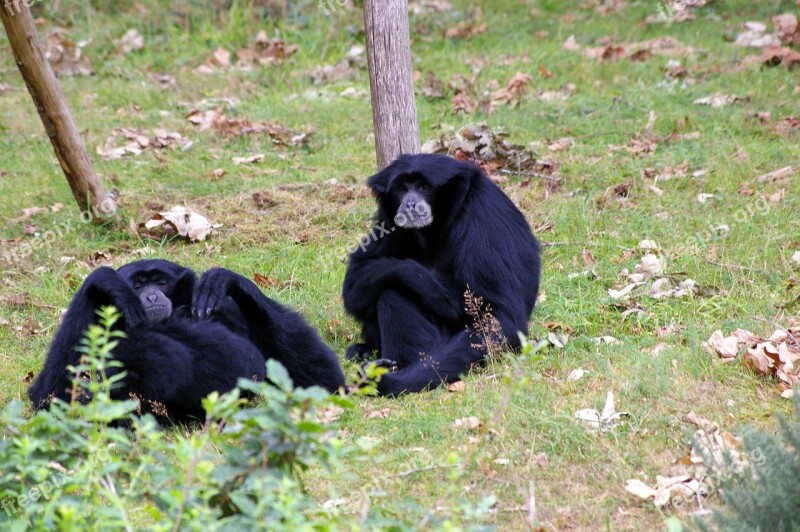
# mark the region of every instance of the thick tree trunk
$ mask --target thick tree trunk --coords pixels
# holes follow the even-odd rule
[[[407,5],[407,0],[364,0],[365,25],[374,127],[378,167],[383,169],[402,153],[418,153],[420,145],[413,80]]]
[[[112,217],[116,211],[116,193],[106,194],[87,154],[83,141],[73,120],[60,87],[39,43],[38,33],[29,9],[24,0],[10,0],[0,4],[0,15],[12,49],[15,61],[30,93],[58,159],[80,209],[91,212],[94,222],[100,222]]]

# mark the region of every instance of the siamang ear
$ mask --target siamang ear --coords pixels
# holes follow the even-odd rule
[[[367,185],[372,189],[375,194],[380,195],[387,193],[390,187],[391,182],[396,173],[393,163],[374,175],[368,178]]]

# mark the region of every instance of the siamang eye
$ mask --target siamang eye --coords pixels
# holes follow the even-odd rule
[[[406,184],[405,183],[401,183],[397,185],[396,190],[401,193],[403,193],[407,192],[408,188]]]
[[[426,191],[428,189],[428,185],[425,183],[420,183],[418,186],[418,190],[422,191]]]
[[[166,279],[162,279],[164,278],[157,280],[156,284],[157,284],[160,286],[165,286],[167,283]]]
[[[132,284],[132,288],[135,290],[137,290],[141,289],[143,285],[141,281],[134,281]]]

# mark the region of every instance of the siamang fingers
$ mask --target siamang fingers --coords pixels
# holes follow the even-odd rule
[[[354,343],[347,348],[345,355],[347,360],[365,361],[370,359],[372,355],[371,351],[366,344],[362,343]]]
[[[206,272],[202,275],[192,296],[192,302],[191,311],[193,316],[200,319],[204,319],[210,317],[220,306],[222,302],[227,295],[228,289],[233,279],[233,274],[230,272],[221,268],[215,268]]]

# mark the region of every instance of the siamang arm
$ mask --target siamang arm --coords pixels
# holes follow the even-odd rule
[[[122,314],[125,328],[142,323],[146,318],[139,299],[131,287],[113,268],[101,267],[90,274],[71,302],[63,322],[57,332],[49,352],[43,369],[28,391],[29,397],[35,409],[45,407],[52,397],[69,400],[70,376],[67,367],[78,363],[81,355],[75,350],[88,327],[96,321],[96,310],[103,306],[114,305]]]
[[[382,240],[372,243],[367,252],[356,252],[351,255],[350,263],[345,276],[343,288],[343,297],[345,306],[348,312],[359,320],[364,321],[375,315],[378,300],[382,292],[387,289],[396,289],[410,295],[423,306],[444,320],[455,322],[461,321],[463,314],[460,303],[434,275],[431,271],[413,259],[398,259],[380,255],[386,250]]]
[[[333,392],[345,383],[344,376],[336,356],[299,314],[284,307],[264,295],[252,281],[229,270],[221,268],[214,268],[204,273],[197,284],[192,301],[192,315],[200,319],[205,319],[224,311],[225,302],[230,298],[237,306],[246,323],[250,340],[258,347],[265,359],[274,358],[284,365],[296,386],[303,387],[319,385]]]

